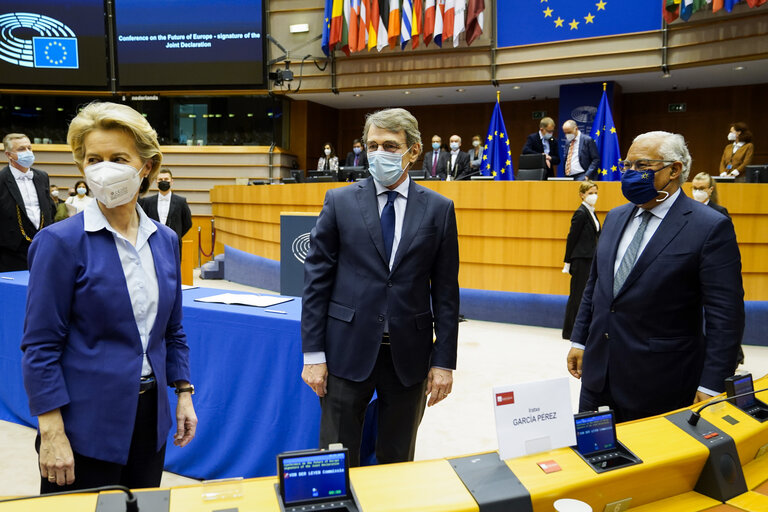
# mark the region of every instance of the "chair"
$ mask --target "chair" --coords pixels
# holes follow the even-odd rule
[[[518,171],[516,179],[521,180],[546,180],[547,173],[546,160],[546,155],[542,154],[523,154],[519,156],[518,167]]]
[[[546,180],[547,170],[543,168],[537,169],[519,169],[516,179],[522,181],[542,181]]]

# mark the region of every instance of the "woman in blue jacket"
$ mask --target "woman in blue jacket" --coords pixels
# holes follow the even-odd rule
[[[39,430],[36,442],[41,476],[41,494],[113,484],[134,488],[159,486],[163,468],[166,439],[172,424],[166,386],[175,386],[178,396],[174,444],[184,446],[194,437],[197,419],[192,405],[188,350],[182,323],[179,253],[176,233],[149,218],[136,205],[139,193],[145,191],[156,176],[162,160],[156,133],[143,116],[128,106],[110,103],[93,103],[84,108],[71,122],[67,138],[75,161],[96,199],[80,213],[39,232],[29,250],[30,272],[24,332],[22,341],[24,382],[32,415],[38,416]]]

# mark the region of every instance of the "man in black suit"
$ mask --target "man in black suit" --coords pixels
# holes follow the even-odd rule
[[[339,442],[349,449],[351,463],[359,466],[361,435],[366,408],[375,390],[378,395],[379,409],[376,455],[379,464],[413,460],[416,436],[428,394],[430,407],[447,397],[452,388],[452,371],[456,366],[459,304],[458,270],[459,262],[456,220],[452,201],[411,180],[406,170],[419,158],[421,143],[417,120],[406,110],[394,107],[367,116],[363,136],[369,155],[371,178],[344,187],[329,190],[311,237],[309,253],[306,258],[301,327],[304,358],[303,380],[319,395],[321,404],[320,447]]]
[[[169,168],[162,167],[157,176],[157,184],[160,192],[156,195],[140,198],[138,202],[149,217],[169,227],[177,233],[181,255],[182,238],[192,226],[191,213],[190,209],[185,198],[170,191],[173,184],[172,172]]]
[[[597,146],[594,140],[588,135],[580,131],[576,122],[572,120],[568,120],[563,125],[563,131],[566,136],[567,145],[566,152],[565,175],[571,177],[576,181],[582,181],[586,179],[592,180],[599,179],[600,158]]]
[[[424,157],[423,162],[423,170],[425,178],[433,177],[438,177],[443,180],[447,178],[448,153],[441,150],[442,140],[439,135],[433,135],[432,140],[432,145],[433,151],[427,152]]]
[[[529,135],[522,150],[522,154],[546,154],[547,176],[554,177],[556,168],[560,162],[558,143],[554,137],[555,123],[553,119],[549,117],[545,117],[541,119],[539,126],[539,131]]]
[[[692,181],[692,195],[695,200],[712,208],[730,219],[729,211],[723,206],[718,203],[718,196],[715,182],[711,175],[705,172],[701,172],[696,175]]]
[[[470,159],[468,154],[460,150],[461,142],[461,138],[457,135],[452,135],[449,140],[450,144],[450,151],[448,157],[448,165],[447,174],[450,180],[455,180],[468,179],[470,171]]]
[[[368,164],[367,155],[363,148],[362,143],[360,139],[355,139],[353,142],[353,151],[348,153],[346,160],[344,165],[347,167],[352,166],[360,166],[368,168]]]
[[[0,272],[28,270],[27,256],[28,248],[37,232],[52,223],[55,210],[49,191],[49,177],[45,172],[32,168],[34,157],[29,139],[25,134],[12,133],[5,136],[3,140],[5,155],[9,163],[0,172]]]

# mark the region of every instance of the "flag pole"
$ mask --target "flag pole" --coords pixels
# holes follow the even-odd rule
[[[603,90],[605,93],[607,84],[606,82],[603,82]]]
[[[497,97],[497,103],[501,102],[500,101],[500,91],[498,90],[496,91]]]

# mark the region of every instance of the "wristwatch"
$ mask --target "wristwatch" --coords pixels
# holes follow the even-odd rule
[[[181,394],[182,393],[189,392],[192,396],[195,392],[195,388],[194,385],[190,384],[188,386],[184,387],[178,387],[174,390],[177,396]]]

